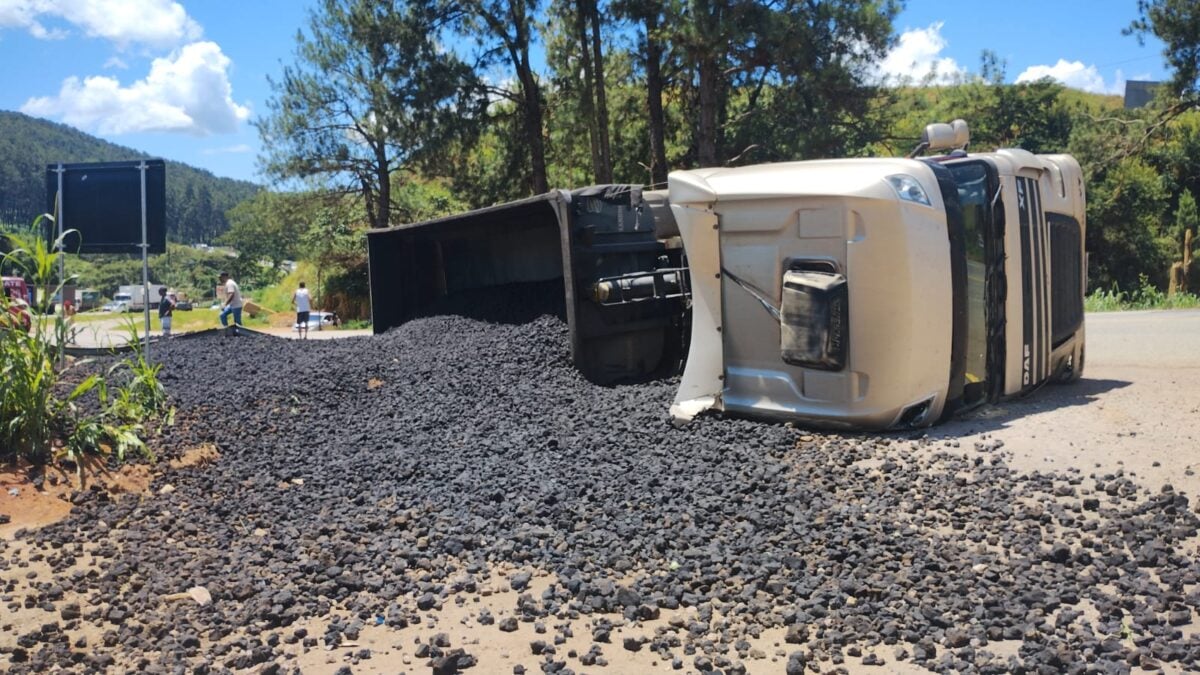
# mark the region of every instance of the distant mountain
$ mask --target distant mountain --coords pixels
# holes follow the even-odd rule
[[[107,142],[68,126],[28,116],[18,112],[0,111],[0,223],[30,224],[37,215],[46,211],[45,170],[46,164],[132,160],[151,157],[145,153]],[[168,160],[166,164],[167,176],[166,216],[169,240],[186,244],[211,242],[229,228],[224,213],[240,202],[254,195],[261,187],[249,182],[217,177],[205,170]]]

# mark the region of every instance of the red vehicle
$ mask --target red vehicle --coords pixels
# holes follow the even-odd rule
[[[31,329],[32,319],[27,300],[29,293],[27,285],[24,279],[19,277],[6,277],[2,277],[4,294],[7,298],[7,316],[0,320],[0,328],[11,326],[18,327],[27,332]]]

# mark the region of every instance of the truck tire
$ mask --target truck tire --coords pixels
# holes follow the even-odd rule
[[[1079,351],[1078,363],[1072,364],[1072,367],[1064,367],[1057,377],[1060,384],[1068,384],[1078,381],[1082,376],[1084,370],[1085,360],[1085,348],[1081,347]]]

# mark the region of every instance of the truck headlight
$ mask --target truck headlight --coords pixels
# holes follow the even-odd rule
[[[927,206],[932,206],[928,196],[918,180],[912,176],[904,174],[897,174],[885,177],[887,181],[896,192],[899,198],[903,200],[921,204]]]

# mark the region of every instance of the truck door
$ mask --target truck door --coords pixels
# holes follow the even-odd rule
[[[998,399],[1003,392],[1005,353],[1005,278],[1004,215],[998,171],[991,161],[984,159],[966,159],[943,162],[953,178],[962,214],[963,234],[966,261],[967,331],[961,405],[967,407]]]

